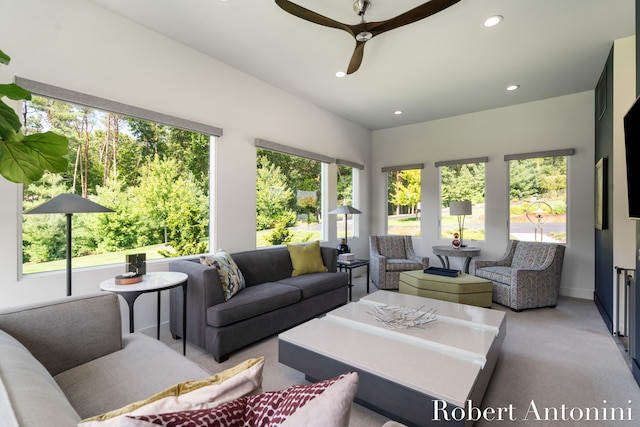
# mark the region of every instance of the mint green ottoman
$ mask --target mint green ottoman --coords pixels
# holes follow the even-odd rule
[[[424,297],[458,303],[490,308],[492,304],[492,299],[493,283],[489,280],[462,273],[457,277],[449,277],[430,274],[426,274],[421,270],[402,272],[399,277],[399,292],[405,294]]]

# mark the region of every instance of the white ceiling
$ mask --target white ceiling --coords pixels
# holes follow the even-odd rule
[[[437,14],[412,24],[385,33],[367,42],[361,67],[354,74],[341,78],[334,77],[337,71],[346,69],[356,42],[348,33],[308,22],[287,13],[270,0],[91,0],[112,11],[337,114],[373,130],[403,125],[575,93],[594,89],[614,40],[635,34],[635,0],[464,0]],[[352,9],[353,0],[292,0],[297,4],[344,23],[354,24],[360,21]],[[368,22],[386,20],[425,2],[425,0],[371,0],[373,5],[366,17]],[[494,13],[504,16],[504,22],[490,30],[482,26],[483,20]],[[518,84],[522,87],[513,93],[505,90],[508,84]],[[395,110],[405,111],[403,115],[393,115]]]

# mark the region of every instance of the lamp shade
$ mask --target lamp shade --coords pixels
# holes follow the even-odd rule
[[[463,200],[461,201],[450,201],[449,206],[449,211],[450,215],[472,215],[472,206],[470,200]]]
[[[352,207],[348,205],[343,205],[327,213],[332,214],[361,214],[362,212],[357,209]]]
[[[27,214],[45,214],[60,213],[64,214],[85,213],[114,212],[113,210],[91,201],[76,194],[61,194],[42,204],[24,213]]]

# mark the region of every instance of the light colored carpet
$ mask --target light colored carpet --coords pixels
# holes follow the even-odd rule
[[[586,408],[607,408],[606,416],[611,418],[610,408],[622,408],[626,418],[630,410],[633,419],[640,420],[640,389],[633,378],[627,362],[615,340],[608,332],[592,301],[561,297],[556,308],[528,310],[518,313],[496,304],[492,308],[507,313],[507,333],[498,362],[480,409],[510,407],[513,421],[481,420],[475,423],[475,427],[485,427],[503,424],[512,426],[527,425],[560,426],[634,426],[639,421],[585,420]],[[212,373],[231,367],[251,357],[265,356],[263,387],[264,391],[283,389],[291,385],[306,383],[304,375],[278,362],[277,337],[272,337],[231,355],[226,362],[219,364],[206,352],[193,345],[187,344],[187,356]],[[386,422],[387,418],[355,403],[352,408],[350,426],[361,427],[380,426]],[[534,417],[532,401],[542,418],[546,407],[557,411],[558,420],[541,421]],[[366,295],[364,277],[354,279],[353,300]],[[177,351],[182,351],[182,342],[173,340],[164,330],[161,338]],[[583,413],[581,422],[572,420],[571,409],[576,419]],[[567,420],[561,420],[563,405],[565,410]],[[603,411],[597,412],[601,418]]]

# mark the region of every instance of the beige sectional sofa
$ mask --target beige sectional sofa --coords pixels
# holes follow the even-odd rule
[[[7,427],[73,427],[82,419],[106,412],[146,398],[182,381],[208,378],[210,374],[180,354],[154,338],[138,333],[122,336],[121,313],[117,294],[101,293],[84,296],[70,297],[50,302],[0,311],[0,425]]]

